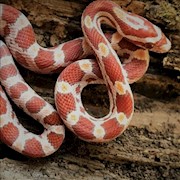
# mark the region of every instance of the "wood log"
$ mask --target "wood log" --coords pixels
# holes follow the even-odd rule
[[[127,10],[141,15],[147,18],[162,28],[163,32],[169,37],[172,43],[172,48],[168,53],[164,54],[150,53],[151,59],[150,65],[148,71],[143,78],[131,86],[134,94],[135,104],[135,113],[132,121],[129,127],[122,135],[112,142],[102,144],[88,143],[78,139],[78,138],[66,129],[66,137],[64,142],[60,149],[55,153],[48,157],[40,159],[30,159],[12,150],[2,143],[0,145],[1,156],[0,165],[0,179],[73,179],[156,179],[178,179],[180,176],[180,143],[179,139],[180,135],[180,85],[179,81],[180,61],[180,21],[179,14],[180,4],[175,0],[171,1],[162,0],[164,1],[117,0],[113,0]],[[1,3],[9,4],[23,12],[28,17],[34,28],[37,38],[39,44],[45,47],[52,46],[78,37],[83,36],[80,23],[81,15],[84,9],[91,1],[85,0],[71,0],[67,1],[63,0],[33,0],[29,1],[17,0],[1,0]],[[98,116],[102,116],[108,113],[109,102],[105,86],[89,86],[83,92],[82,98],[84,105],[89,113]],[[17,65],[26,81],[32,86],[34,90],[49,102],[54,105],[53,91],[58,74],[46,75],[39,75],[24,69],[18,63]],[[21,123],[28,129],[33,132],[38,133],[42,132],[43,128],[20,110],[13,106]]]

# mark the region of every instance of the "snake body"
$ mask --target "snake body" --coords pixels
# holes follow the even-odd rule
[[[158,27],[142,17],[125,11],[116,4],[107,0],[99,0],[93,2],[87,6],[82,15],[81,25],[85,37],[75,39],[64,43],[52,48],[42,48],[36,41],[34,32],[30,23],[23,14],[11,6],[0,4],[0,22],[1,26],[0,31],[0,35],[5,38],[6,46],[1,40],[0,45],[1,58],[0,75],[1,84],[5,87],[6,92],[13,101],[28,114],[41,123],[44,127],[44,132],[40,135],[33,134],[24,128],[19,122],[10,104],[2,87],[0,87],[0,102],[1,106],[0,110],[0,136],[2,141],[9,146],[19,152],[32,157],[42,157],[50,155],[58,149],[63,141],[65,132],[63,123],[80,138],[86,141],[93,142],[104,142],[109,141],[117,137],[126,129],[132,118],[134,109],[134,102],[132,93],[129,84],[136,81],[143,76],[147,69],[149,62],[149,57],[148,50],[154,51],[160,53],[167,52],[171,46],[170,42]],[[57,111],[48,103],[35,93],[27,83],[23,79],[15,65],[12,56],[24,67],[35,72],[44,74],[58,72],[61,67],[66,67],[58,77],[55,88],[55,103]],[[81,97],[81,93],[84,87],[89,84],[106,84],[109,93],[110,107],[109,113],[104,118],[96,118],[89,115],[82,104]],[[113,34],[104,34],[101,28],[101,23],[106,23],[118,31]],[[96,56],[96,60],[83,58],[93,54]],[[118,55],[123,59],[120,62]]]

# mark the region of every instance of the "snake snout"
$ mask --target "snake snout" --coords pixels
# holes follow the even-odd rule
[[[149,50],[159,53],[164,53],[168,52],[171,48],[171,43],[169,39],[163,34],[162,38],[158,41],[152,49]]]
[[[171,44],[170,40],[166,38],[166,43],[160,46],[159,47],[159,52],[162,53],[168,52],[171,48]]]

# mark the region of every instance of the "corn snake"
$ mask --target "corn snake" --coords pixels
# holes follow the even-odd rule
[[[0,75],[1,84],[5,87],[6,92],[15,103],[27,113],[44,125],[45,131],[40,135],[33,134],[25,129],[19,122],[11,107],[11,106],[1,86],[0,90],[0,101],[1,105],[0,112],[0,135],[3,142],[12,148],[19,152],[32,157],[41,157],[50,155],[60,147],[64,138],[65,130],[62,122],[80,138],[87,141],[94,142],[103,142],[111,140],[119,136],[127,127],[132,117],[134,104],[133,97],[129,84],[138,80],[145,73],[149,63],[149,59],[148,50],[162,53],[168,51],[171,46],[169,41],[159,28],[140,16],[126,12],[113,2],[107,0],[103,1],[99,0],[90,4],[83,13],[81,25],[85,37],[69,41],[53,48],[43,48],[37,44],[32,27],[29,22],[23,14],[17,10],[9,6],[1,4],[0,9],[1,16],[0,23],[2,25],[0,29],[0,35],[4,38],[9,50],[3,42],[0,43],[1,60]],[[55,101],[57,112],[53,107],[34,92],[24,81],[17,69],[10,54],[24,67],[38,73],[51,73],[58,70],[61,67],[66,67],[59,77],[56,84],[55,91]],[[94,84],[96,83],[105,83],[109,91],[110,107],[109,114],[102,118],[95,118],[89,115],[84,108],[81,99],[81,93],[83,88],[89,84]],[[101,29],[101,23],[106,23],[115,28],[118,33],[104,35]],[[96,53],[97,60],[88,59],[84,59],[87,55]],[[122,65],[116,53],[116,52],[124,59]]]

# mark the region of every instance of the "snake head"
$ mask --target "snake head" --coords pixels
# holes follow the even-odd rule
[[[161,39],[154,44],[153,46],[148,48],[147,46],[147,48],[151,51],[153,51],[159,53],[164,53],[168,52],[171,48],[171,43],[169,39],[162,33]]]

